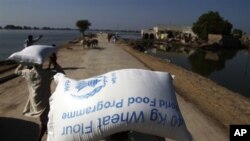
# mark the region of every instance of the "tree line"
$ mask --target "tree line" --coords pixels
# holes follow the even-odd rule
[[[13,25],[7,25],[3,27],[0,27],[0,29],[4,29],[19,30],[73,30],[70,28],[59,28],[45,27],[38,27],[34,26],[34,27],[29,26],[25,26]]]

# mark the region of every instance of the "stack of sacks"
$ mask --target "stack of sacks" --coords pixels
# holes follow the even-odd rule
[[[47,57],[51,55],[51,54],[56,52],[56,48],[54,46],[44,45],[33,45],[28,47],[27,47],[22,50],[18,52],[16,52],[12,54],[8,57],[8,60],[13,60],[22,64],[30,65],[35,64],[41,65],[45,60]]]
[[[51,109],[49,113],[48,134],[48,141],[96,141],[118,132],[133,130],[139,132],[182,141],[190,141],[192,138],[186,127],[185,122],[180,111],[172,84],[172,78],[170,74],[165,72],[157,72],[135,69],[127,69],[114,71],[98,76],[82,80],[76,80],[68,78],[62,74],[59,73],[54,76],[57,86],[55,91],[50,98],[50,103]]]

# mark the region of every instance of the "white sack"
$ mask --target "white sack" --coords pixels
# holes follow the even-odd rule
[[[31,45],[33,46],[29,46],[18,52],[16,52],[12,54],[8,57],[8,60],[13,60],[20,63],[27,64],[42,64],[48,56],[49,56],[53,53],[56,52],[56,48],[52,46],[46,45]]]
[[[123,131],[131,130],[148,134],[184,141],[188,141],[192,140],[190,134],[187,130],[185,123],[178,106],[176,99],[175,92],[172,85],[172,79],[170,74],[165,72],[156,72],[144,70],[132,69],[113,71],[102,75],[87,79],[77,81],[66,77],[63,74],[59,73],[54,76],[55,80],[58,84],[56,89],[50,100],[51,109],[49,114],[48,133],[48,141],[96,141],[115,133]]]

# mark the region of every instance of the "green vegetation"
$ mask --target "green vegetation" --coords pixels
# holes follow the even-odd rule
[[[90,28],[88,27],[92,25],[91,24],[88,20],[78,20],[76,23],[76,25],[79,29],[80,31],[83,35],[84,36],[85,31]]]
[[[234,29],[232,33],[235,37],[240,38],[242,37],[243,33],[243,31],[239,29]]]
[[[208,34],[219,34],[228,35],[231,33],[232,25],[231,23],[226,20],[223,19],[218,12],[215,12],[211,11],[207,13],[201,15],[195,23],[193,23],[193,27],[192,28],[193,32],[197,34],[201,39],[205,39],[206,40],[208,36]]]

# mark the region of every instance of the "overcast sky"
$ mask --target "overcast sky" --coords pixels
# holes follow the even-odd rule
[[[250,0],[0,0],[0,26],[4,26],[8,24],[34,26],[43,27],[41,26],[58,27],[65,27],[76,28],[75,25],[76,21],[80,19],[88,19],[92,24],[91,29],[132,29],[150,28],[158,24],[177,25],[190,26],[197,20],[200,15],[209,11],[218,11],[222,17],[232,23],[235,28],[239,28],[246,32],[250,33]]]

